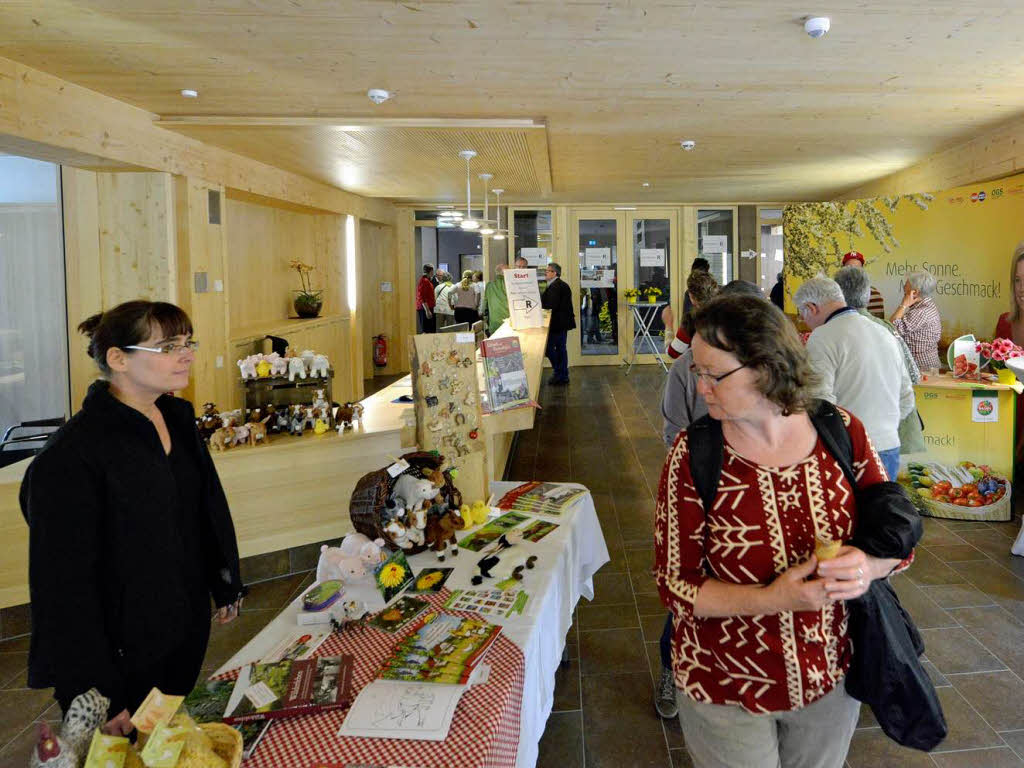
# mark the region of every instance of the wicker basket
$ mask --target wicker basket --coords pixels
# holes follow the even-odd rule
[[[918,496],[922,504],[922,513],[934,517],[944,519],[984,521],[1008,521],[1012,519],[1011,488],[1007,481],[1007,492],[998,501],[979,507],[966,507],[938,501]]]
[[[388,521],[386,504],[397,480],[388,473],[387,468],[365,474],[357,483],[350,500],[350,518],[356,531],[372,539],[383,538],[391,549],[395,548],[383,528]],[[406,453],[401,457],[411,465],[403,474],[413,474],[418,477],[425,477],[427,472],[436,471],[444,465],[444,457],[435,451]],[[457,509],[462,505],[462,495],[454,484],[449,470],[443,470],[445,482],[440,493],[451,506]],[[408,556],[425,550],[428,545],[422,544],[403,550]]]
[[[228,764],[229,768],[240,768],[243,755],[243,736],[237,729],[223,723],[212,722],[203,724],[199,726],[213,742],[215,752]]]

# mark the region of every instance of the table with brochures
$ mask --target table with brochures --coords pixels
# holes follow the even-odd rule
[[[580,597],[593,598],[593,574],[610,559],[592,498],[588,491],[563,514],[531,513],[516,526],[526,532],[522,542],[503,551],[494,577],[475,587],[472,583],[482,553],[460,547],[458,555],[441,563],[429,550],[408,558],[413,573],[444,566],[455,568],[438,593],[414,595],[429,602],[427,610],[480,618],[502,629],[481,660],[488,673],[484,682],[470,685],[456,707],[449,732],[442,741],[343,737],[337,733],[346,716],[344,710],[274,722],[244,765],[304,768],[326,764],[429,765],[501,765],[525,768],[535,766],[539,743],[554,701],[555,673],[561,660],[573,612]],[[373,626],[332,636],[317,650],[316,655],[352,654],[356,659],[355,688],[365,687],[406,632],[416,626],[415,621],[392,636]],[[301,601],[297,598],[216,673],[223,677],[261,658],[296,630]],[[534,567],[521,570],[523,578],[514,587],[527,594],[505,613],[476,614],[466,611],[475,590],[494,589],[512,567],[535,555]],[[370,581],[347,585],[343,600],[364,600],[371,611],[379,611],[386,603]],[[493,482],[490,487],[495,500],[521,484],[512,482]],[[476,535],[485,525],[458,533],[459,540]],[[390,609],[407,594],[403,593],[388,603]]]

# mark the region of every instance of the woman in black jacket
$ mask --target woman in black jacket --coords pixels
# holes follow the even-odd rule
[[[212,596],[217,608],[214,618],[224,624],[237,616],[243,592],[234,529],[223,490],[208,451],[196,429],[192,404],[166,393],[186,388],[195,351],[190,318],[179,308],[164,302],[132,301],[85,320],[78,329],[90,338],[89,351],[103,377],[92,384],[80,410],[46,445],[27,469],[20,493],[21,508],[30,526],[29,577],[33,629],[29,657],[29,686],[55,689],[55,697],[65,712],[74,697],[94,686],[111,701],[106,733],[127,734],[133,729],[129,717],[154,685],[169,694],[188,694],[197,679],[209,638]]]

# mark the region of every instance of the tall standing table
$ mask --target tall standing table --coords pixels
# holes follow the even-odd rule
[[[634,331],[631,354],[628,362],[628,366],[625,372],[628,376],[636,360],[639,350],[645,343],[649,345],[652,353],[664,371],[668,373],[668,367],[665,362],[659,346],[654,340],[650,332],[651,327],[662,307],[666,306],[668,302],[631,302],[627,304],[633,316],[634,322]]]

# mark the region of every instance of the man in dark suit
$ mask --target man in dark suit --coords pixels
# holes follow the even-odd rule
[[[569,383],[567,344],[567,332],[576,328],[571,287],[561,279],[562,268],[559,264],[552,262],[547,265],[546,272],[547,286],[541,298],[543,308],[551,310],[551,316],[546,351],[546,355],[553,366],[554,372],[548,383],[554,385],[563,385]]]

